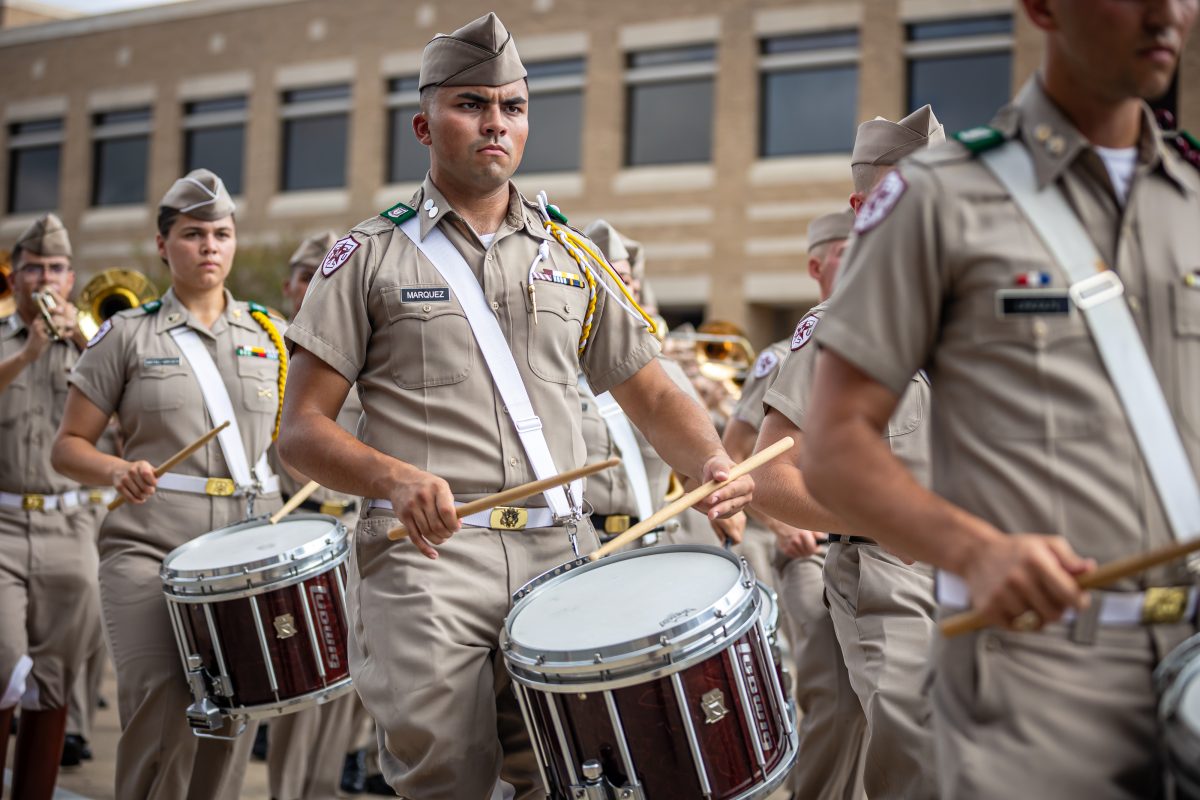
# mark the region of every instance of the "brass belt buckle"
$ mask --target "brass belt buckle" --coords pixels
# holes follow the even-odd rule
[[[102,490],[98,489],[90,489],[87,495],[88,503],[92,505],[101,505],[104,501],[104,495]]]
[[[490,514],[489,527],[493,529],[504,530],[522,530],[526,528],[528,521],[528,512],[525,508],[500,506],[492,509]]]
[[[1153,587],[1145,590],[1142,609],[1142,623],[1147,624],[1168,624],[1180,622],[1187,610],[1189,591],[1187,587]]]
[[[22,509],[26,511],[42,511],[45,507],[45,495],[31,493],[22,495]]]
[[[327,500],[320,504],[319,513],[334,516],[340,516],[344,514],[349,507],[350,503],[346,501]]]
[[[231,496],[235,493],[236,487],[234,481],[228,478],[208,478],[205,487],[205,494],[212,496]]]
[[[631,527],[631,517],[628,515],[621,514],[617,515],[608,515],[605,519],[604,525],[605,533],[610,535],[623,533]]]

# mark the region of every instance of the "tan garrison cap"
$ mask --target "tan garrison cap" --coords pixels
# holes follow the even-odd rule
[[[16,241],[16,245],[26,252],[41,256],[60,256],[70,258],[73,254],[66,227],[58,216],[52,213],[48,213],[40,217],[27,228]]]
[[[220,178],[208,169],[196,169],[175,182],[162,198],[159,205],[204,221],[214,221],[229,216],[235,212],[236,206]]]
[[[288,270],[300,267],[311,267],[315,269],[320,266],[338,238],[334,232],[328,231],[310,236],[303,241],[289,259]]]
[[[880,117],[864,122],[858,127],[852,154],[851,165],[891,166],[897,163],[901,158],[926,146],[931,146],[945,141],[944,128],[938,121],[930,105],[926,105],[896,123]]]
[[[522,79],[527,75],[510,34],[494,12],[471,22],[449,35],[439,34],[425,46],[422,56],[419,79],[419,90],[429,86],[462,86],[467,85],[500,86]]]
[[[632,262],[631,255],[618,231],[603,219],[593,222],[585,228],[584,234],[596,244],[610,262],[625,260]]]
[[[848,208],[843,211],[823,215],[813,220],[809,225],[807,232],[807,248],[810,252],[819,245],[829,242],[848,238],[854,226],[855,216],[852,209]]]

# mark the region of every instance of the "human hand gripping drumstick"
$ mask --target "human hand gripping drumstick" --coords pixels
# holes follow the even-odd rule
[[[231,423],[226,421],[202,436],[194,442],[182,449],[154,469],[155,478],[158,478],[189,457],[209,442]],[[118,496],[106,506],[109,511],[115,510],[126,502],[124,496]]]
[[[1091,571],[1078,576],[1076,581],[1081,590],[1099,589],[1157,566],[1163,565],[1184,557],[1200,550],[1200,536],[1145,553],[1125,557],[1106,563]],[[980,612],[972,610],[950,616],[941,622],[939,626],[942,635],[948,639],[986,628],[990,624]]]
[[[545,479],[531,482],[461,505],[456,508],[456,516],[460,519],[471,514],[486,510],[539,494],[547,490],[602,471],[620,464],[620,459],[614,457],[602,462],[598,462]],[[402,525],[388,531],[388,538],[393,541],[407,537],[408,532]]]
[[[315,492],[321,486],[315,481],[310,481],[287,500],[280,509],[269,517],[269,524],[274,525],[297,508]]]
[[[684,495],[640,522],[590,554],[589,558],[593,561],[610,554],[647,533],[671,518],[692,507],[714,492],[763,465],[794,446],[794,438],[785,437],[730,468],[728,479],[722,482],[710,481]]]

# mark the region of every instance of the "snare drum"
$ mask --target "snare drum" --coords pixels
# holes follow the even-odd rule
[[[715,547],[680,545],[624,552],[593,563],[583,558],[537,578],[519,592],[505,624],[503,652],[549,795],[556,798],[619,798],[633,800],[742,800],[764,797],[782,782],[798,755],[794,710],[783,694],[761,614],[762,597],[746,561]]]
[[[1200,797],[1200,635],[1190,638],[1170,653],[1154,672],[1160,700],[1159,715],[1163,730],[1167,767],[1174,781],[1176,796],[1182,800],[1195,800]]]
[[[194,700],[186,714],[197,736],[221,727],[226,716],[238,722],[293,712],[328,701],[350,691],[344,563],[350,551],[346,528],[333,517],[311,514],[292,514],[275,525],[259,518],[207,533],[173,550],[165,559],[160,574],[178,647]]]

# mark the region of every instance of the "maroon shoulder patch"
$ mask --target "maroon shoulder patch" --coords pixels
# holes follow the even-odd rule
[[[321,265],[321,271],[324,277],[329,277],[347,261],[360,245],[353,237],[348,235],[337,241],[325,257]]]
[[[798,324],[791,342],[791,350],[794,351],[801,349],[811,338],[819,320],[818,317],[809,315],[802,319]]]
[[[889,216],[908,187],[907,183],[897,170],[889,172],[871,194],[860,210],[856,218],[854,230],[861,235],[874,228]]]

